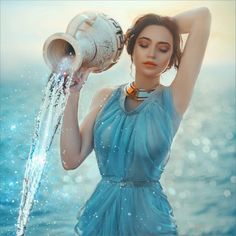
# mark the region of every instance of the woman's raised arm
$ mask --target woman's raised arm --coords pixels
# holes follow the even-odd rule
[[[206,49],[209,36],[210,32],[211,22],[211,15],[208,8],[202,7],[186,11],[176,15],[172,18],[177,24],[181,34],[187,33],[189,34],[185,45],[180,64],[175,78],[171,86],[173,97],[174,103],[177,111],[182,115],[186,110],[191,99],[194,86],[201,68],[202,63]]]

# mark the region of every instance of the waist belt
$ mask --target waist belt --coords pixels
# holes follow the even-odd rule
[[[138,187],[142,187],[155,185],[159,185],[161,187],[159,180],[138,180],[122,179],[117,179],[110,177],[104,177],[106,176],[102,177],[102,181],[105,182],[113,184],[116,184],[120,186],[121,187],[134,187],[132,186]]]

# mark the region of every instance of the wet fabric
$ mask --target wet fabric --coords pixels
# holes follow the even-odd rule
[[[102,179],[99,182],[90,197],[80,209],[77,217],[78,221],[75,227],[75,231],[76,235],[85,236],[141,236],[178,235],[178,228],[174,217],[173,210],[164,192],[160,183],[160,178],[170,157],[171,146],[175,135],[182,119],[175,109],[173,102],[172,95],[170,87],[160,87],[153,91],[150,96],[135,108],[130,111],[126,110],[126,97],[123,91],[125,84],[122,84],[114,90],[97,117],[94,126],[94,149],[99,170]]]

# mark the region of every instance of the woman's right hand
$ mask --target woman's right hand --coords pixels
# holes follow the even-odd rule
[[[81,67],[81,68],[74,72],[72,76],[72,81],[70,87],[70,93],[78,93],[82,88],[86,81],[87,81],[89,74],[97,69],[96,67],[87,68],[85,67]]]
[[[70,87],[70,93],[75,93],[79,92],[85,83],[85,82],[88,78],[88,76],[90,72],[88,68],[85,68],[83,67],[73,73],[72,77],[72,81]]]

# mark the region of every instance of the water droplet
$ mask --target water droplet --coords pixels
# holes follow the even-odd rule
[[[114,145],[113,150],[113,152],[115,152],[119,151],[119,147],[116,145]]]
[[[97,216],[97,212],[96,212],[92,215],[96,217]]]
[[[128,214],[128,216],[131,216],[132,215],[129,211]]]
[[[10,128],[11,131],[13,131],[16,127],[15,123],[14,125],[13,123]]]

